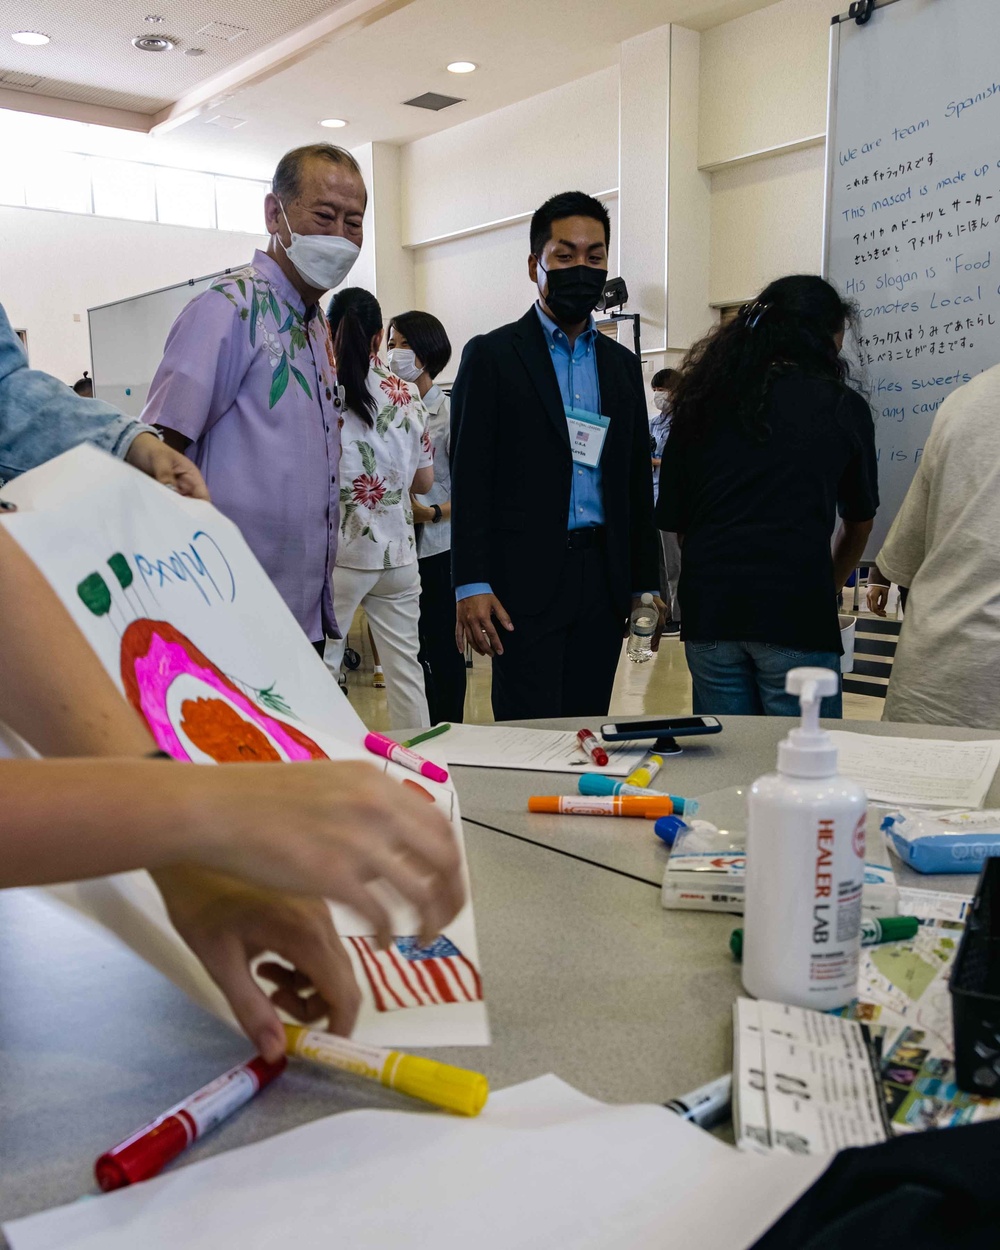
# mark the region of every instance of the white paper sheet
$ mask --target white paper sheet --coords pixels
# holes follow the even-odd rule
[[[20,477],[2,492],[22,510],[0,521],[39,567],[116,683],[150,727],[160,747],[177,757],[208,765],[218,758],[363,759],[435,802],[464,845],[454,786],[426,781],[365,751],[365,728],[233,524],[206,503],[182,498],[104,453],[84,445]],[[446,930],[432,977],[413,970],[426,957],[414,949],[415,918],[399,901],[391,909],[396,946],[382,957],[363,945],[371,926],[349,909],[333,906],[334,918],[354,966],[363,999],[355,1034],[360,1040],[403,1047],[486,1044],[489,1040],[471,901]],[[158,893],[146,873],[129,874],[53,888],[51,896],[117,935],[205,1007],[230,1024],[236,1024],[217,988],[170,925]]]
[[[271,1250],[276,1245],[336,1245],[339,1250],[384,1250],[388,1247],[433,1247],[437,1250],[549,1250],[554,1247],[594,1250],[692,1245],[701,1250],[746,1250],[817,1177],[826,1161],[745,1155],[655,1106],[605,1107],[549,1075],[494,1095],[476,1121],[434,1114],[358,1110],[325,1118],[270,1139],[217,1156],[128,1189],[9,1223],[3,1227],[13,1250],[212,1250]],[[280,1096],[280,1082],[266,1096]]]
[[[414,749],[426,758],[442,765],[497,768],[532,771],[570,773],[594,772],[616,777],[626,777],[640,764],[652,748],[652,741],[646,744],[631,742],[601,742],[609,757],[608,765],[601,767],[593,764],[580,748],[574,731],[547,730],[502,726],[476,726],[455,725],[445,733],[418,745]]]
[[[826,1157],[845,1147],[874,1144],[887,1138],[881,1109],[882,1093],[859,1022],[788,1005],[740,998],[735,1006],[735,1055],[734,1116],[739,1146],[749,1150]]]
[[[962,808],[981,808],[1000,762],[1000,739],[960,742],[944,740],[888,737],[833,731],[831,735],[838,749],[839,772],[863,785],[870,800],[891,803]]]
[[[916,886],[900,886],[898,914],[915,917],[925,921],[948,921],[962,923],[966,921],[974,896],[968,893],[923,889]]]

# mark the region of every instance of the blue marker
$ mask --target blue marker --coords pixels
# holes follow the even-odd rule
[[[653,789],[630,785],[624,781],[619,781],[602,774],[581,774],[578,780],[578,790],[581,795],[592,796],[623,795],[654,797],[664,797],[662,793]],[[697,800],[670,795],[676,814],[692,816],[697,812],[699,804]]]

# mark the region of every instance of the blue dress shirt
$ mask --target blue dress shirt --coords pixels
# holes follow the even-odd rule
[[[579,409],[593,413],[600,413],[600,391],[594,343],[598,332],[591,316],[587,327],[577,338],[571,350],[567,336],[536,302],[535,310],[544,331],[564,407]],[[602,526],[605,520],[600,466],[585,466],[574,462],[568,521],[568,530]],[[478,594],[493,593],[489,583],[473,583],[456,587],[456,601]]]

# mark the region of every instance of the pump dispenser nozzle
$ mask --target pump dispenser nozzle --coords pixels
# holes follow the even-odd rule
[[[802,725],[791,731],[787,738],[779,745],[778,770],[787,775],[812,778],[818,778],[835,775],[837,770],[837,752],[828,732],[819,727],[820,702],[823,696],[836,694],[839,688],[839,677],[833,670],[822,668],[796,668],[786,674],[786,691],[799,696],[802,713]]]

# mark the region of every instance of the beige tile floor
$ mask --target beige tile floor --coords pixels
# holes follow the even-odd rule
[[[611,710],[616,715],[682,715],[691,713],[691,683],[682,644],[675,640],[664,640],[657,656],[647,664],[635,665],[626,659],[623,649],[617,672]],[[363,613],[360,609],[351,628],[349,645],[361,654],[361,668],[347,674],[349,698],[367,725],[376,731],[389,728],[385,690],[375,690],[372,685],[373,660]],[[466,718],[467,723],[491,723],[493,719],[490,703],[490,662],[477,656],[468,675]],[[844,694],[844,716],[849,719],[876,720],[881,718],[882,700],[862,695]]]

